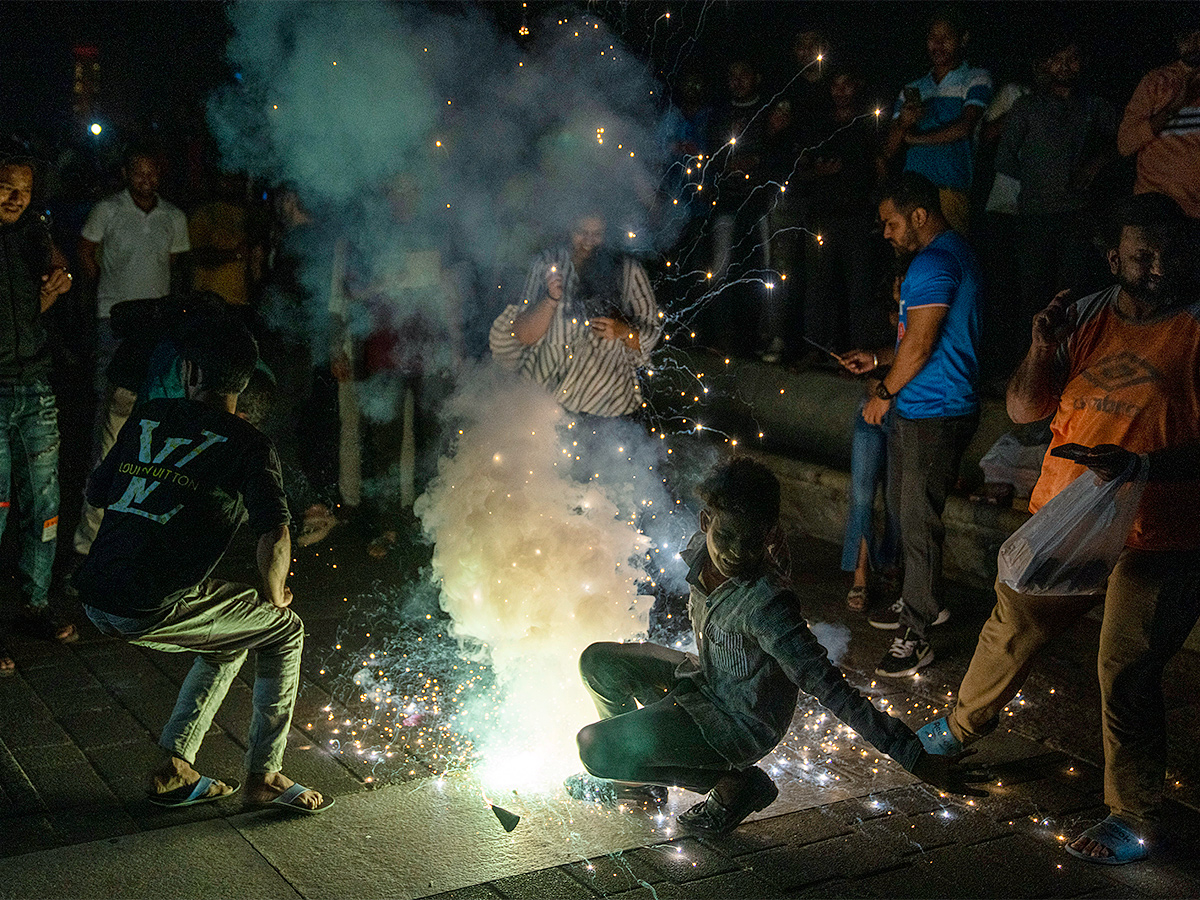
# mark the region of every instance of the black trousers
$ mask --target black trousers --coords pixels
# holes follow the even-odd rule
[[[676,786],[699,793],[708,793],[732,768],[728,761],[706,741],[691,715],[675,701],[675,693],[690,689],[690,683],[675,677],[675,668],[686,658],[684,653],[651,643],[624,644],[603,642],[590,645],[580,656],[581,675],[603,719],[582,729],[577,737],[582,764],[592,776],[618,781]]]

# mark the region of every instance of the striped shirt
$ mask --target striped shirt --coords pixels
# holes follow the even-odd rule
[[[1125,156],[1136,154],[1136,172],[1135,193],[1161,192],[1178,202],[1186,214],[1200,219],[1200,107],[1192,104],[1181,109],[1169,119],[1161,131],[1155,133],[1150,123],[1154,115],[1168,106],[1184,87],[1194,71],[1180,60],[1152,71],[1141,80],[1127,106],[1118,135],[1118,151]]]
[[[640,336],[640,350],[633,350],[624,341],[599,338],[585,322],[586,316],[579,298],[579,279],[571,259],[571,249],[565,246],[544,252],[531,266],[519,304],[509,305],[493,323],[488,340],[495,360],[505,368],[516,371],[551,390],[565,410],[604,416],[619,416],[634,412],[642,403],[637,369],[649,364],[650,356],[662,333],[661,315],[644,268],[632,257],[624,257],[620,306],[621,316]],[[545,296],[547,277],[553,265],[563,275],[564,293],[545,334],[531,345],[522,344],[515,334],[516,317]]]

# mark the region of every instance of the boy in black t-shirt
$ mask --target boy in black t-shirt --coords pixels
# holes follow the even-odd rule
[[[166,759],[150,776],[150,801],[162,806],[185,806],[229,797],[240,785],[199,775],[192,766],[201,741],[250,648],[256,650],[256,672],[246,760],[248,805],[279,805],[306,813],[322,812],[335,801],[288,779],[280,770],[298,685],[304,631],[301,619],[289,609],[293,594],[285,583],[291,558],[287,508],[278,459],[271,441],[235,414],[238,396],[246,386],[257,359],[257,345],[241,324],[222,333],[192,334],[181,348],[181,372],[187,398],[151,400],[137,408],[88,484],[88,501],[106,511],[100,531],[75,579],[86,613],[101,631],[139,645],[170,652],[196,651],[197,657],[159,742]],[[262,582],[260,589],[210,578],[239,525],[247,518],[258,539],[257,560]]]

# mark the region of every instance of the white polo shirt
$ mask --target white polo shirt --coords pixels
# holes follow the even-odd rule
[[[181,210],[161,197],[149,213],[142,212],[126,189],[102,200],[92,209],[81,231],[83,239],[99,244],[99,280],[97,290],[97,317],[108,318],[115,304],[129,300],[165,297],[170,291],[170,255],[190,250],[186,217]]]

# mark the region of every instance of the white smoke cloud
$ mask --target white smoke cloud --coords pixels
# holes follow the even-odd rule
[[[517,751],[536,755],[538,779],[553,770],[557,778],[578,767],[573,734],[597,715],[578,677],[578,656],[590,642],[635,639],[646,634],[651,598],[639,596],[640,564],[651,544],[621,513],[603,479],[586,483],[571,478],[572,458],[558,432],[568,420],[553,399],[537,384],[489,369],[470,379],[451,405],[450,414],[461,423],[454,453],[440,461],[438,474],[415,508],[435,544],[432,567],[440,582],[442,606],[453,618],[453,635],[488,658],[504,691],[501,708],[470,710],[464,720],[477,728],[485,756],[493,762]]]

